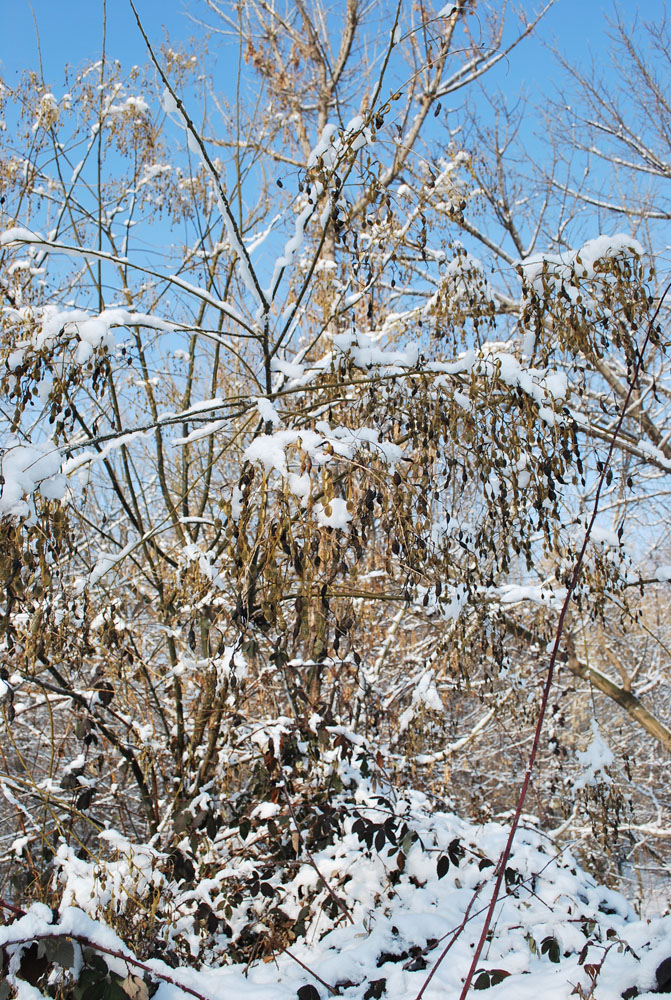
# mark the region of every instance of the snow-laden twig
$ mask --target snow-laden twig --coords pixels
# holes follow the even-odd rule
[[[130,268],[176,286],[200,299],[207,304],[222,312],[242,327],[252,336],[258,336],[257,332],[252,329],[248,322],[240,313],[227,303],[211,295],[207,290],[192,284],[176,275],[165,275],[126,258],[101,250],[90,248],[83,249],[48,238],[22,227],[15,227],[0,233],[0,247],[12,245],[32,245],[51,253],[59,253],[77,259],[105,261]]]

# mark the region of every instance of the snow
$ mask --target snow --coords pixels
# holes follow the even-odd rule
[[[215,420],[207,423],[201,427],[193,430],[188,435],[175,438],[172,441],[172,446],[187,445],[203,439],[217,433],[226,426],[226,420]]]
[[[382,348],[369,336],[352,329],[345,333],[335,335],[331,338],[334,349],[341,354],[348,356],[356,367],[367,370],[374,366],[389,366],[391,370],[413,368],[417,365],[420,354],[419,344],[415,342],[409,344],[402,350],[391,350]],[[330,355],[321,361],[324,368],[330,363]]]
[[[644,248],[638,240],[628,234],[617,234],[612,237],[601,235],[586,242],[576,256],[576,263],[581,263],[585,270],[584,277],[593,277],[597,271],[599,262],[606,259],[621,256],[630,256],[635,255],[641,257],[645,254]]]
[[[164,164],[154,163],[156,164],[146,165],[144,168],[142,176],[138,183],[138,187],[148,183],[158,177],[167,173],[171,173],[173,168],[170,164]]]
[[[331,428],[327,421],[316,421],[315,429],[279,429],[270,434],[261,434],[252,441],[245,450],[244,455],[247,460],[262,464],[267,475],[276,473],[285,478],[291,491],[304,502],[310,490],[310,479],[307,473],[296,474],[290,470],[287,449],[296,447],[310,457],[312,464],[318,468],[330,463],[338,457],[351,460],[357,453],[370,450],[392,467],[403,456],[399,445],[379,440],[379,431],[366,427],[354,429],[343,427]],[[324,507],[315,507],[322,526],[343,527],[345,523],[343,510],[337,504],[338,515],[324,513]],[[335,516],[335,523],[330,522]]]
[[[0,495],[0,516],[13,516],[24,517],[30,513],[31,507],[28,499],[38,490],[43,498],[53,500],[61,500],[65,494],[66,484],[65,476],[61,472],[61,452],[52,444],[47,442],[41,445],[9,445],[2,456],[1,466],[3,482]]]
[[[576,791],[590,785],[609,784],[611,779],[606,770],[615,760],[612,752],[606,743],[595,719],[591,719],[592,740],[585,751],[578,751],[576,755],[582,770],[582,772],[573,783],[573,787]]]
[[[571,250],[558,254],[539,254],[523,259],[520,263],[527,281],[542,292],[544,274],[550,280],[560,285],[573,301],[582,290],[571,285],[571,279],[574,274],[583,279],[591,279],[603,271],[603,262],[612,259],[644,256],[645,252],[640,242],[630,235],[620,233],[612,236],[601,235],[586,242],[579,250]]]
[[[289,431],[285,431],[270,435],[262,434],[250,444],[245,451],[245,456],[248,460],[260,462],[267,473],[275,470],[286,476],[288,472],[286,461],[285,448],[298,439],[298,434]]]
[[[38,243],[42,242],[41,237],[27,229],[22,227],[13,227],[0,233],[0,246],[6,246],[15,243]]]
[[[120,548],[117,553],[99,552],[96,563],[88,578],[86,585],[91,587],[102,579],[117,565],[136,548],[139,542],[135,540]]]
[[[238,521],[242,512],[242,501],[243,497],[240,488],[236,485],[233,490],[231,500],[231,516],[234,522]]]
[[[37,351],[45,349],[55,351],[58,347],[70,344],[73,349],[73,359],[78,366],[86,364],[97,350],[112,351],[115,347],[115,340],[110,331],[110,327],[139,325],[160,330],[175,330],[179,328],[177,324],[163,318],[134,312],[120,308],[109,308],[96,315],[80,309],[62,309],[50,304],[36,311],[32,318],[40,320],[39,332],[33,337],[32,345]],[[24,342],[8,355],[8,367],[13,371],[21,365],[30,346],[29,342]]]
[[[221,590],[225,589],[225,583],[224,579],[220,574],[216,566],[216,555],[214,551],[203,548],[196,543],[191,543],[184,546],[181,551],[181,561],[186,564],[195,563],[204,577],[208,580],[217,588]]]
[[[307,506],[308,501],[311,491],[312,481],[307,473],[300,475],[293,473],[289,473],[287,477],[287,482],[292,493],[299,498],[303,507]]]
[[[344,529],[352,518],[352,514],[348,509],[347,502],[341,498],[334,498],[326,504],[317,503],[314,508],[317,521],[321,526],[339,529]]]
[[[401,714],[399,721],[399,733],[405,732],[414,718],[417,710],[421,705],[439,714],[444,713],[445,709],[435,684],[434,671],[430,669],[423,672],[414,684],[410,706]]]
[[[551,369],[543,369],[527,366],[510,352],[507,345],[496,342],[485,342],[478,350],[470,349],[462,353],[454,362],[429,362],[426,366],[427,370],[448,376],[465,375],[486,380],[499,380],[511,388],[520,389],[538,404],[538,416],[551,428],[559,418],[555,407],[564,402],[568,393],[568,381],[565,373]],[[471,403],[466,394],[460,393],[454,397],[463,408],[470,409]],[[437,380],[438,386],[443,385],[453,393],[452,379]]]
[[[99,315],[99,319],[109,326],[141,326],[162,331],[173,331],[181,328],[179,324],[165,318],[151,314],[139,313],[118,307],[104,309]]]
[[[263,820],[276,816],[281,810],[280,806],[276,803],[264,802],[254,808],[250,814],[251,818],[255,818]]]
[[[454,301],[463,301],[474,295],[480,297],[491,298],[491,294],[484,276],[484,268],[481,261],[460,247],[457,254],[445,267],[443,273],[442,284],[449,290],[450,296]]]
[[[305,368],[303,364],[281,359],[275,357],[271,362],[271,371],[283,373],[288,379],[301,379],[305,372]]]
[[[617,532],[602,525],[595,523],[592,527],[590,533],[590,541],[594,544],[602,544],[607,547],[618,548],[621,544],[621,539],[618,537]]]
[[[266,397],[258,397],[256,400],[256,407],[262,420],[266,423],[269,423],[276,426],[280,423],[280,419],[272,402]]]
[[[110,337],[108,325],[100,318],[87,319],[73,325],[80,341],[75,354],[75,361],[79,364],[85,364],[93,355],[96,348],[101,346],[112,347],[114,342]]]
[[[123,434],[109,441],[98,451],[87,450],[65,461],[62,467],[63,474],[67,477],[76,471],[91,463],[102,461],[112,452],[134,441],[146,437],[149,431],[134,431],[127,434]],[[70,443],[69,448],[74,448],[76,444]]]
[[[312,150],[307,159],[306,165],[309,168],[316,166],[321,160],[326,167],[332,167],[336,161],[337,153],[336,145],[337,141],[338,127],[333,123],[327,123],[323,128],[319,140]]]
[[[520,603],[528,601],[532,603],[557,609],[561,608],[566,596],[566,588],[552,588],[536,585],[507,584],[496,588],[491,588],[488,593],[496,597],[501,604],[507,605]]]
[[[108,105],[107,112],[112,116],[126,113],[130,113],[139,116],[148,114],[150,110],[149,106],[145,99],[139,96],[128,96],[121,103]]]
[[[163,109],[167,115],[179,114],[178,107],[176,102],[170,90],[166,87],[163,92],[161,100]]]

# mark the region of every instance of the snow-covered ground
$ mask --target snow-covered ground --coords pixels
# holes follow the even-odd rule
[[[64,860],[61,876],[63,904],[58,918],[46,907],[36,903],[26,915],[0,929],[0,941],[10,959],[9,972],[18,969],[19,957],[11,943],[75,936],[74,965],[76,970],[78,947],[85,939],[101,946],[108,968],[122,977],[145,974],[160,983],[157,1000],[176,1000],[183,997],[314,1000],[336,994],[353,1000],[376,998],[442,1000],[460,997],[492,892],[496,866],[508,832],[499,824],[474,825],[433,807],[421,792],[382,796],[363,781],[349,798],[348,817],[325,849],[303,857],[291,880],[268,877],[284,915],[296,922],[309,898],[310,918],[303,917],[304,932],[289,944],[279,939],[273,953],[247,965],[225,963],[226,959],[198,968],[172,968],[159,959],[145,959],[143,966],[133,964],[130,951],[105,922],[92,916],[100,902],[91,867]],[[534,829],[519,829],[490,932],[473,981],[476,989],[492,988],[497,1000],[561,1000],[576,996],[612,1000],[671,991],[671,915],[641,921],[622,895],[600,885],[565,851]],[[265,894],[250,896],[230,919],[232,932],[256,913],[262,930]],[[225,896],[226,884],[234,869],[228,868],[199,888],[215,912]],[[21,1000],[34,1000],[43,994],[22,983],[18,994]],[[272,808],[256,818],[262,824],[278,811]]]

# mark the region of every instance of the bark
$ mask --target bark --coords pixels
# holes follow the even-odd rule
[[[576,676],[588,682],[625,710],[630,717],[659,742],[666,751],[671,753],[671,730],[651,712],[646,708],[638,697],[624,686],[619,685],[598,670],[579,659],[576,653],[572,636],[568,636],[567,651],[558,655],[558,662]],[[545,644],[541,637],[525,626],[510,618],[506,618],[506,626],[509,631],[528,642],[543,648]]]

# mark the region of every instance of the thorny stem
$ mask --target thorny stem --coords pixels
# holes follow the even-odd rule
[[[43,932],[18,940],[6,941],[6,945],[22,947],[37,942],[57,938],[66,938],[82,946],[118,959],[147,973],[152,977],[175,986],[182,991],[200,1000],[212,1000],[209,996],[191,988],[175,977],[143,962],[131,955],[121,950],[108,947],[96,942],[81,934],[72,933],[60,928],[56,925],[51,932]],[[6,908],[20,917],[25,917],[27,912],[0,899],[0,907]]]
[[[281,951],[294,961],[313,977],[317,981],[327,989],[332,996],[338,996],[338,991],[330,985],[318,975],[300,959],[291,952],[285,947],[280,944],[277,944]]]
[[[32,943],[34,941],[55,937],[65,937],[93,950],[119,958],[135,967],[147,972],[150,976],[176,986],[185,992],[201,1000],[208,1000],[207,996],[181,983],[173,977],[154,968],[120,951],[108,948],[93,941],[82,935],[70,934],[66,932],[38,935],[29,941],[28,939],[8,943],[19,945]],[[286,948],[280,945],[280,949],[330,992],[333,996],[337,995],[337,991],[311,969],[305,963]],[[0,898],[0,907],[9,911],[18,917],[23,917],[27,915],[25,910],[5,900]]]
[[[457,928],[443,950],[440,955],[423,984],[415,1000],[420,1000],[425,991],[438,968],[455,942],[463,931],[469,919],[469,915],[472,907],[477,897],[483,886],[480,884],[476,888],[470,900],[461,923]]]

